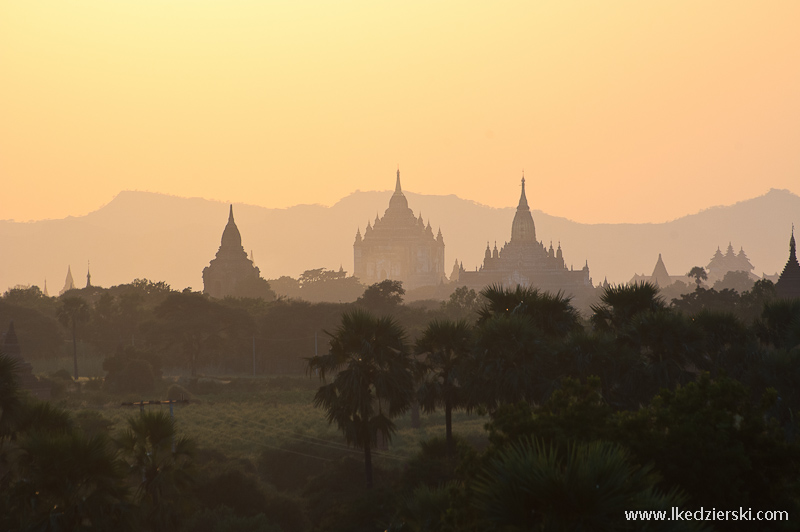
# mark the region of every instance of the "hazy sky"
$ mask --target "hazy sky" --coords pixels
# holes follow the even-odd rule
[[[404,189],[427,194],[453,194],[497,207],[516,204],[520,172],[525,168],[531,207],[583,222],[656,222],[763,194],[771,187],[800,190],[800,1],[624,1],[424,2],[228,0],[36,0],[0,0],[0,219],[27,220],[85,214],[108,202],[121,190],[133,189],[281,207],[302,203],[331,204],[354,190],[392,189],[396,164],[400,164]]]

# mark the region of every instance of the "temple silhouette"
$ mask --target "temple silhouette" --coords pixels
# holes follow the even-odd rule
[[[790,239],[790,251],[788,260],[775,286],[776,293],[779,297],[786,298],[800,298],[800,266],[796,254],[796,245],[794,235],[794,227],[792,227],[792,231]]]
[[[739,253],[735,253],[732,245],[729,241],[729,245],[724,256],[718,246],[718,248],[706,268],[709,283],[723,279],[726,273],[733,271],[742,271],[747,273],[754,281],[759,278],[752,273],[754,268],[741,246]]]
[[[402,281],[405,288],[410,289],[422,286],[436,285],[446,280],[444,269],[444,257],[445,243],[440,229],[435,237],[430,222],[425,224],[421,215],[417,218],[408,206],[408,202],[402,191],[399,168],[397,174],[395,191],[382,218],[377,216],[373,225],[368,220],[363,238],[358,228],[353,246],[354,252],[354,274],[362,283],[369,285],[387,279]]]
[[[241,235],[234,221],[233,207],[231,204],[228,221],[223,232],[220,246],[215,257],[203,271],[204,293],[216,298],[232,297],[259,297],[263,291],[266,283],[260,276],[260,270],[247,255],[242,245]],[[267,284],[266,290],[270,289]]]
[[[491,284],[497,284],[506,286],[525,285],[552,291],[557,290],[573,292],[593,287],[589,271],[588,262],[579,270],[568,269],[564,260],[561,245],[555,250],[551,241],[549,248],[545,248],[543,241],[537,241],[535,226],[526,197],[524,175],[521,181],[521,194],[511,229],[511,239],[498,249],[496,242],[493,249],[487,244],[483,265],[473,271],[464,270],[463,265],[459,265],[457,279],[458,284],[478,289]]]

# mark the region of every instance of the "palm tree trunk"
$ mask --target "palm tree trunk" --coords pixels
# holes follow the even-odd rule
[[[78,368],[77,355],[76,332],[76,321],[73,317],[72,321],[73,343],[74,371],[74,380],[77,381],[78,379]]]
[[[452,406],[449,401],[445,401],[445,411],[446,433],[446,445],[447,455],[450,457],[454,456],[454,444],[452,432]]]
[[[369,438],[367,438],[364,447],[365,465],[366,485],[367,489],[371,489],[373,486],[373,475],[370,442]]]

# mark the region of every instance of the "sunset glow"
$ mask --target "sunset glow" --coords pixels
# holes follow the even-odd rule
[[[519,177],[525,169],[531,207],[582,222],[661,222],[717,204],[728,204],[783,187],[800,194],[800,2],[423,2],[153,1],[121,2],[79,1],[2,2],[0,15],[0,218],[20,221],[81,215],[97,209],[123,190],[141,190],[278,207],[307,203],[331,204],[355,190],[393,189],[395,165],[401,164],[404,189],[425,194],[453,194],[496,207],[515,205]]]

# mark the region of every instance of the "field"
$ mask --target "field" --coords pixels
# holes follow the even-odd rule
[[[78,361],[82,376],[80,390],[68,381],[51,401],[76,413],[93,411],[114,424],[109,429],[112,435],[125,427],[127,418],[139,411],[139,406],[122,406],[123,402],[155,401],[175,397],[182,391],[190,401],[172,406],[179,433],[194,440],[200,449],[215,449],[230,458],[256,460],[263,450],[271,449],[298,454],[321,461],[332,460],[331,454],[351,453],[362,456],[362,451],[346,447],[342,432],[327,422],[324,410],[313,407],[313,397],[320,383],[316,377],[292,376],[258,377],[238,375],[205,375],[194,379],[184,374],[166,375],[152,391],[142,394],[116,394],[103,390],[98,378],[103,374],[101,360],[87,357]],[[420,442],[431,438],[444,436],[444,412],[420,413],[420,428],[413,428],[410,412],[395,420],[397,431],[387,448],[375,452],[375,462],[386,467],[396,466],[417,452]],[[480,447],[486,444],[485,417],[463,412],[453,412],[454,432]],[[51,375],[60,369],[72,373],[72,358],[33,362],[34,372],[41,375]],[[144,408],[169,410],[169,405],[149,405]]]

